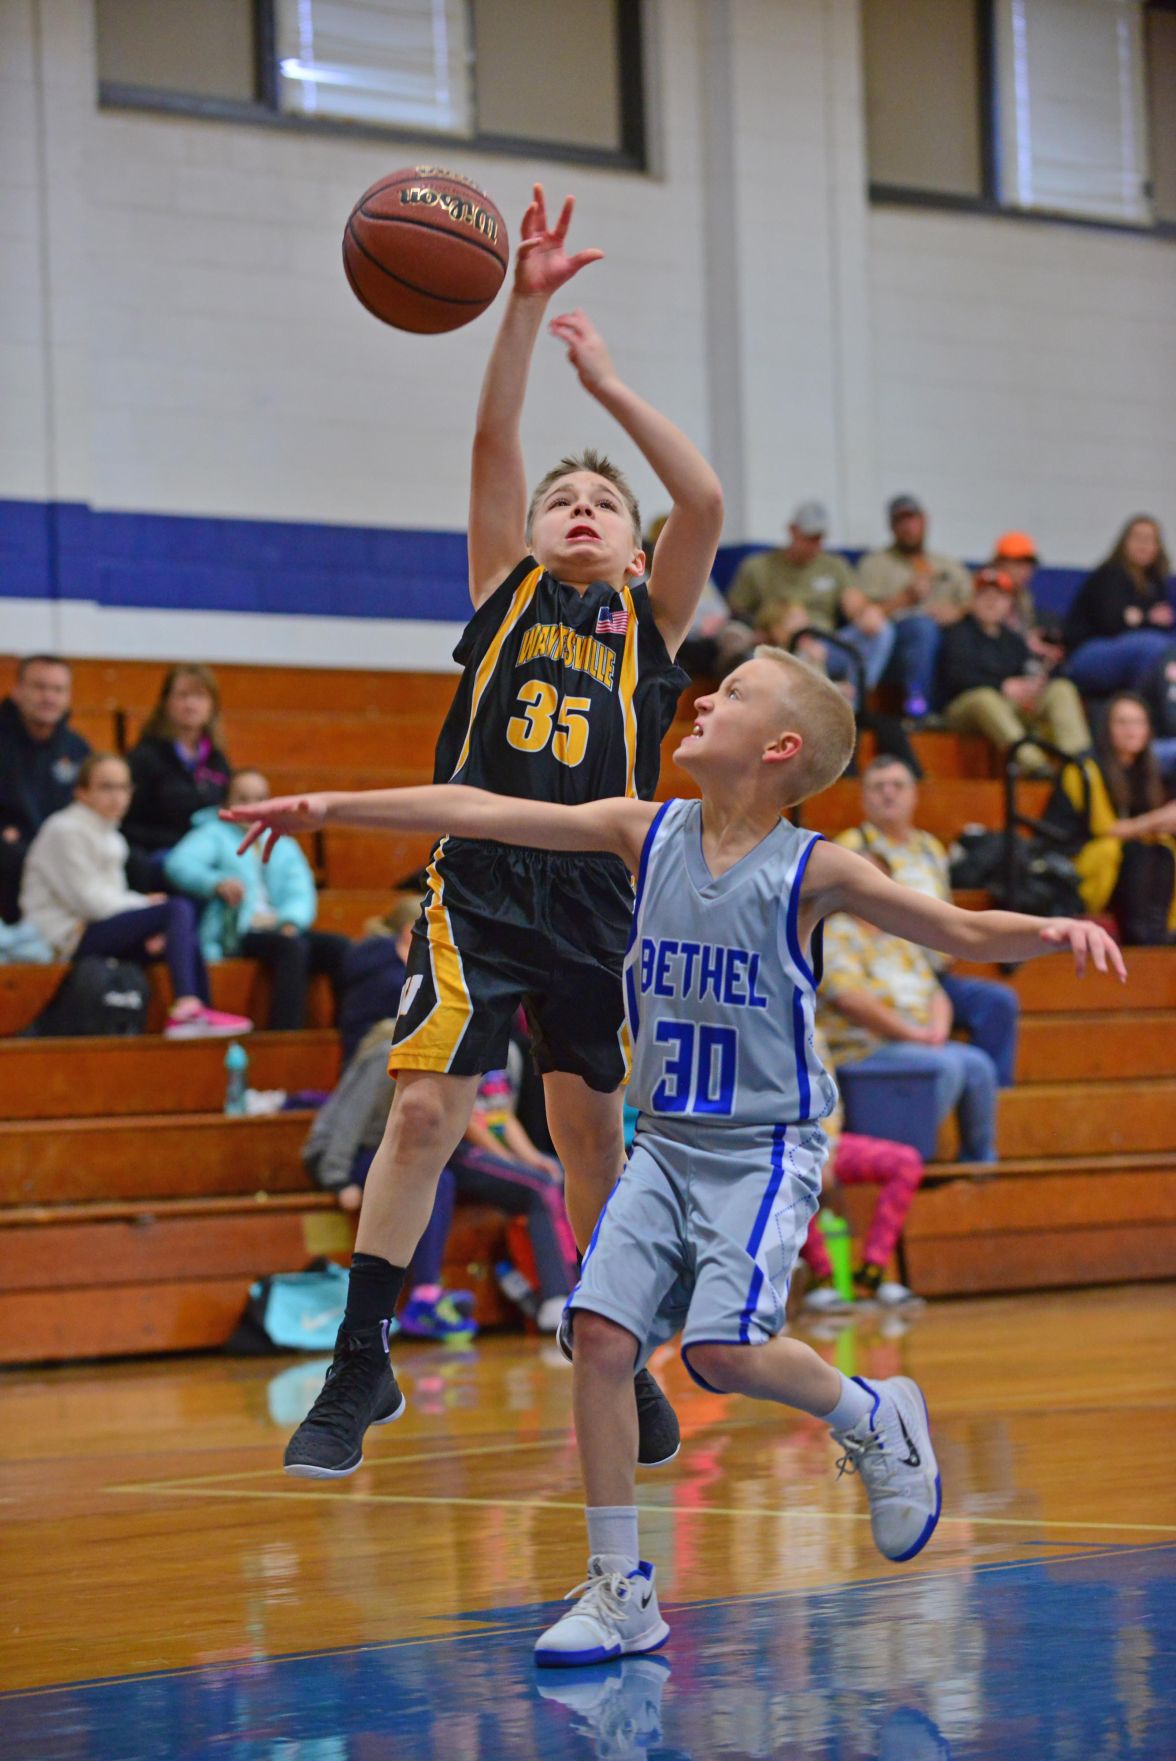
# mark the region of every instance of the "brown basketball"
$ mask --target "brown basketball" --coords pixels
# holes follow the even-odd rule
[[[347,222],[343,243],[343,264],[354,294],[371,313],[386,323],[413,333],[439,333],[467,324],[489,306],[502,284],[510,254],[506,230],[500,211],[474,183],[455,172],[424,166],[399,170],[373,184],[358,201]]]

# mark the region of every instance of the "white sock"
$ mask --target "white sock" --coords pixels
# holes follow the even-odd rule
[[[586,1510],[590,1555],[600,1557],[606,1570],[617,1570],[627,1574],[636,1569],[639,1562],[638,1519],[636,1506],[590,1507]]]
[[[862,1386],[857,1380],[851,1380],[838,1371],[841,1387],[841,1392],[838,1401],[828,1414],[824,1415],[824,1421],[832,1430],[840,1432],[848,1431],[863,1418],[871,1414],[874,1409],[875,1395]]]

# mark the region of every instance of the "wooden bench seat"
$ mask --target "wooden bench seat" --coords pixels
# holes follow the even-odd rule
[[[124,1038],[11,1039],[0,1041],[0,1120],[122,1117],[130,1115],[220,1111],[224,1099],[226,1041],[219,1039],[172,1041],[150,1034]],[[250,1088],[329,1091],[338,1079],[340,1056],[338,1034],[325,1028],[285,1033],[254,1033],[245,1042],[249,1058],[247,1081]]]
[[[19,1206],[0,1213],[0,1364],[218,1348],[226,1342],[242,1315],[253,1280],[273,1273],[299,1271],[322,1255],[344,1263],[353,1249],[354,1217],[339,1210],[330,1195],[311,1193],[146,1201],[135,1205],[107,1201],[55,1206]],[[485,1206],[459,1204],[446,1250],[445,1287],[473,1289],[476,1319],[482,1329],[517,1323],[517,1314],[496,1288],[492,1266],[506,1253],[505,1216]]]

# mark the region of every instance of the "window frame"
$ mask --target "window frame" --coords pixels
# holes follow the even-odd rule
[[[977,196],[933,191],[869,180],[867,187],[870,206],[915,208],[981,215],[1021,224],[1042,224],[1112,232],[1171,241],[1176,238],[1176,221],[1158,219],[1147,223],[1073,214],[1067,211],[1037,208],[1025,209],[1000,202],[1000,94],[997,79],[996,56],[995,0],[973,0],[976,20],[977,74],[979,85],[980,147],[982,192]]]
[[[560,162],[646,173],[649,169],[649,133],[647,124],[643,0],[616,0],[620,145],[613,149],[484,132],[476,127],[469,136],[378,123],[301,115],[280,110],[276,56],[275,0],[253,0],[255,45],[254,101],[226,99],[98,80],[99,109],[163,113],[207,121],[241,123],[305,135],[424,144],[436,152],[460,150],[509,157],[540,157]],[[471,6],[471,41],[477,43]]]

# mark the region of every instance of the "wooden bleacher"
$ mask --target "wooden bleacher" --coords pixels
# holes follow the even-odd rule
[[[349,1252],[353,1222],[308,1183],[299,1155],[310,1115],[299,1110],[252,1120],[222,1115],[224,1042],[20,1040],[16,1036],[52,993],[64,968],[0,966],[0,1362],[214,1347],[230,1334],[254,1277]],[[1001,1164],[980,1170],[954,1163],[954,1127],[947,1127],[904,1234],[907,1277],[928,1296],[1167,1276],[1176,1272],[1176,950],[1132,951],[1128,988],[1094,976],[1080,985],[1062,960],[1028,965],[1011,977],[1024,1007],[1017,1087],[1000,1097]],[[453,676],[219,666],[226,744],[235,763],[264,767],[275,790],[402,785],[430,779],[434,740],[453,691]],[[319,925],[354,934],[428,858],[428,839],[334,830],[306,843],[321,881]],[[948,843],[965,823],[1000,824],[1002,789],[985,742],[930,732],[914,739],[928,778],[921,788],[920,822]],[[132,741],[156,693],[163,668],[154,662],[75,662],[75,723],[98,748]],[[338,1071],[326,986],[312,986],[309,1027],[301,1033],[251,1035],[249,1081],[254,1088],[327,1089]],[[450,1243],[446,1281],[475,1285],[484,1324],[508,1318],[489,1271],[503,1249],[502,1219],[493,1211],[461,1207]],[[249,961],[227,961],[214,970],[214,1001],[264,1020],[265,976]],[[806,809],[805,824],[832,834],[858,819],[857,784],[843,781]],[[669,757],[691,720],[691,690],[665,743],[661,795],[697,792]],[[844,1208],[858,1226],[872,1193],[847,1190]],[[166,996],[157,969],[148,1026],[161,1026]],[[1032,811],[1044,803],[1044,785],[1029,785],[1023,801]]]

